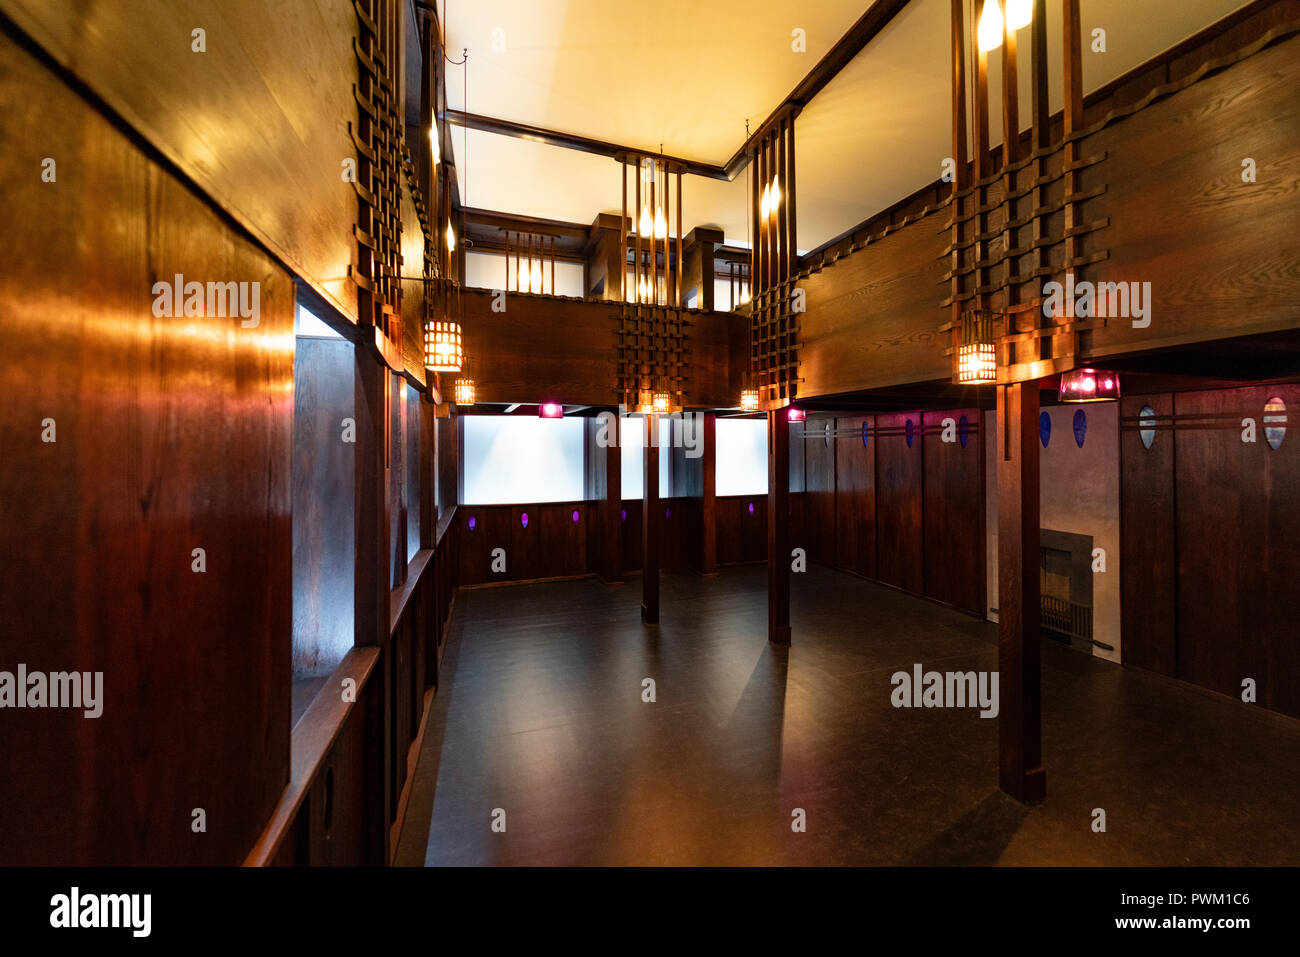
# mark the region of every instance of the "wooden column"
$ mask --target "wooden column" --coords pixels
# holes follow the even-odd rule
[[[716,414],[711,412],[704,414],[702,442],[702,526],[700,568],[702,576],[715,576],[717,572],[717,514],[716,491]]]
[[[768,641],[788,645],[791,641],[789,616],[790,552],[789,517],[789,422],[786,408],[768,411],[768,522],[767,549],[769,616]]]
[[[1039,624],[1040,617],[1039,546],[1039,383],[1031,381],[998,387],[997,425],[999,432],[997,447],[999,618],[999,786],[1011,796],[1025,803],[1041,801],[1045,795],[1045,772],[1041,765],[1041,702]]]
[[[622,583],[622,539],[624,526],[621,515],[621,454],[623,418],[616,415],[609,439],[613,442],[604,449],[605,490],[602,502],[602,546],[601,577],[607,584]]]
[[[641,612],[643,622],[653,624],[659,621],[660,506],[659,478],[658,417],[647,413],[644,417],[646,434],[644,454],[643,535],[643,597]]]

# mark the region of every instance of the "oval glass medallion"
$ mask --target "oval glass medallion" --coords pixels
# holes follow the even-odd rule
[[[1155,435],[1156,413],[1150,406],[1144,406],[1139,412],[1139,436],[1144,448],[1150,449],[1153,443]]]
[[[1286,432],[1287,417],[1285,404],[1281,397],[1274,396],[1265,403],[1263,420],[1266,440],[1271,449],[1276,450],[1283,442]]]

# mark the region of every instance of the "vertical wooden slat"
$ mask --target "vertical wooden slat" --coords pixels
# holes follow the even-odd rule
[[[716,413],[705,413],[703,422],[702,501],[701,573],[709,576],[717,574],[717,510],[716,487]]]

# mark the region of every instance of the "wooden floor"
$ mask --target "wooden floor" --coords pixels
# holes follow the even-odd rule
[[[661,625],[645,627],[638,618],[639,580],[614,589],[589,580],[462,591],[457,598],[441,688],[435,697],[397,857],[398,864],[1298,864],[1300,851],[1300,723],[1160,676],[1114,665],[1050,643],[1044,649],[1044,750],[1049,798],[1028,810],[996,790],[997,723],[972,710],[892,708],[890,676],[917,663],[938,671],[996,670],[996,626],[852,576],[819,568],[792,577],[792,649],[767,643],[764,568],[724,568],[718,579],[664,576]],[[807,833],[790,829],[796,807],[806,812]],[[1106,810],[1106,833],[1092,831],[1094,808]],[[656,702],[641,701],[645,677],[656,681]],[[490,829],[497,808],[505,810],[506,833]]]

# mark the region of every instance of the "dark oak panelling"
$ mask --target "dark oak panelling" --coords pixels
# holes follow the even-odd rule
[[[839,567],[873,579],[876,573],[875,488],[874,437],[869,437],[865,445],[860,436],[865,424],[870,432],[874,420],[869,416],[852,416],[835,419],[837,429],[858,433],[859,437],[842,437],[836,440],[837,493],[836,498],[836,524],[837,540],[836,563]]]
[[[5,863],[230,864],[243,859],[267,820],[288,777],[292,571],[291,494],[294,287],[289,276],[0,30],[0,171],[9,228],[0,235],[0,296],[6,344],[0,363],[0,388],[7,397],[0,415],[0,550],[7,564],[0,585],[0,624],[7,666],[103,672],[103,715],[92,720],[73,710],[6,711],[0,730],[6,773],[0,777],[0,850]],[[191,280],[260,282],[260,322],[243,329],[238,318],[155,318],[151,284],[178,273]],[[123,70],[163,58],[116,53]],[[43,157],[57,159],[57,183],[40,182]],[[207,833],[190,830],[195,807],[206,811]],[[44,419],[56,421],[57,442],[41,442]],[[194,548],[206,550],[206,572],[191,571]],[[92,47],[103,38],[88,29],[78,40]]]
[[[718,528],[718,564],[733,564],[763,561],[766,557],[766,497],[761,494],[749,496],[727,496],[717,498]],[[792,535],[792,547],[799,544]]]
[[[351,4],[316,1],[287,4],[183,0],[143,8],[132,0],[109,0],[76,7],[39,0],[2,0],[3,11],[281,259],[345,314],[356,320],[356,287],[347,274],[355,249],[352,231],[357,203],[351,184],[343,180],[343,160],[357,155],[344,120],[359,114],[352,93],[358,70],[352,44],[358,22]],[[206,52],[192,52],[191,30],[206,29]]]
[[[983,570],[986,552],[984,529],[985,494],[980,411],[976,408],[923,413],[924,511],[925,592],[929,597],[977,614],[981,612],[985,598]],[[957,441],[943,442],[943,423],[950,419],[958,428]],[[960,424],[963,418],[968,425],[963,446]]]
[[[805,396],[825,395],[896,384],[950,378],[950,360],[942,353],[947,344],[937,330],[946,317],[940,308],[944,267],[939,258],[947,242],[937,218],[928,218],[920,223],[909,225],[799,281],[798,285],[807,292],[807,310],[802,319],[802,340],[799,394]]]
[[[835,427],[835,418],[828,416],[810,417],[803,424],[802,436],[796,436],[792,429],[791,442],[801,441],[804,449],[805,477],[804,547],[810,560],[829,565],[836,564],[836,440],[832,434]]]
[[[896,429],[898,433],[884,436],[872,435],[876,458],[877,530],[877,576],[880,581],[920,594],[923,589],[923,528],[922,505],[923,470],[920,412],[876,416],[877,430]],[[909,420],[914,431],[910,447],[903,432]]]
[[[493,291],[470,289],[464,294],[466,309],[466,352],[472,355],[493,357],[475,372],[479,402],[536,402],[551,400],[572,404],[612,406],[619,402],[615,377],[618,304],[508,292],[504,312],[492,311]],[[745,318],[731,313],[692,311],[684,336],[689,361],[684,370],[683,402],[686,406],[727,408],[734,404],[741,389],[742,366],[733,362],[733,342],[744,338]]]
[[[1175,541],[1174,480],[1175,439],[1172,430],[1156,431],[1150,450],[1142,445],[1138,431],[1125,427],[1121,421],[1120,443],[1121,557],[1121,651],[1124,662],[1173,676],[1177,673],[1176,605],[1177,573]],[[1149,405],[1158,416],[1169,417],[1174,412],[1172,395],[1124,396],[1120,406],[1120,418],[1138,417],[1143,407]]]
[[[1093,334],[1094,355],[1099,356],[1296,327],[1300,292],[1300,243],[1294,225],[1300,218],[1300,170],[1293,158],[1300,153],[1300,37],[1292,37],[1150,106],[1089,137],[1082,146],[1083,156],[1107,152],[1107,159],[1092,172],[1107,192],[1083,204],[1085,222],[1109,216],[1110,226],[1096,235],[1110,259],[1089,269],[1089,278],[1107,281],[1150,282],[1154,304],[1149,328],[1135,329],[1128,319],[1115,319]],[[1249,156],[1258,164],[1257,183],[1242,182],[1242,161]]]
[[[1227,428],[1181,428],[1176,434],[1175,466],[1178,570],[1178,677],[1240,699],[1243,679],[1255,679],[1259,702],[1269,708],[1300,716],[1300,654],[1296,649],[1296,624],[1300,617],[1300,486],[1300,446],[1289,433],[1277,450],[1271,449],[1264,437],[1263,408],[1269,396],[1280,395],[1290,410],[1300,409],[1300,387],[1285,386],[1175,394],[1174,408],[1180,420],[1187,416],[1227,414]],[[1242,442],[1243,418],[1254,418],[1258,436],[1254,443]]]

